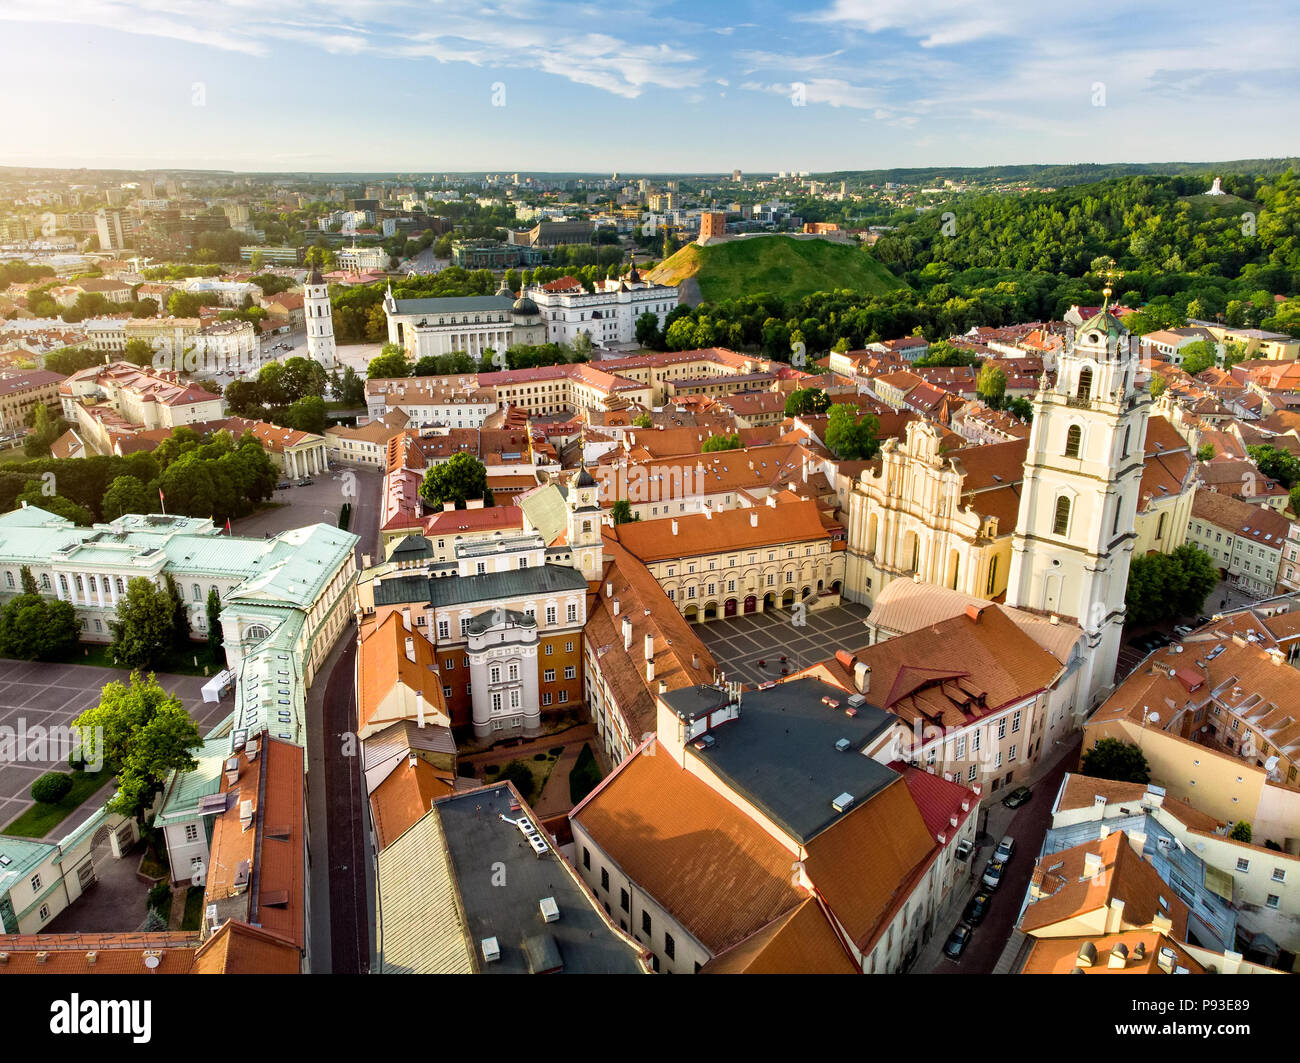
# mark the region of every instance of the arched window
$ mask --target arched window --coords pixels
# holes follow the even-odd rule
[[[1063,495],[1057,498],[1054,521],[1054,534],[1063,536],[1068,534],[1071,504],[1068,496]]]
[[[1082,431],[1080,426],[1076,425],[1071,425],[1068,430],[1065,451],[1065,457],[1078,458],[1080,451]]]
[[[990,562],[989,572],[986,593],[990,597],[995,593],[996,577],[998,565],[998,559],[995,555]]]
[[[1091,398],[1093,373],[1090,367],[1085,367],[1080,370],[1076,392],[1076,397],[1082,399],[1087,399]]]
[[[1127,426],[1125,430],[1122,453],[1125,458],[1129,457],[1131,429],[1131,426]]]

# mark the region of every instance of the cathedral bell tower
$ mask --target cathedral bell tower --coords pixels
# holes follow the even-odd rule
[[[308,357],[328,370],[336,367],[335,343],[332,324],[332,313],[327,285],[318,267],[314,267],[304,287],[304,312],[308,345]]]
[[[1136,385],[1139,360],[1135,339],[1109,310],[1109,279],[1102,308],[1075,329],[1059,359],[1055,385],[1042,376],[1035,400],[1006,598],[1007,605],[1076,619],[1087,640],[1077,709],[1091,709],[1112,687],[1125,615],[1125,593],[1135,537],[1135,520],[1144,466],[1144,444],[1150,396]]]

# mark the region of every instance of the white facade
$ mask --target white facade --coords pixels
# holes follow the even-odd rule
[[[1111,686],[1125,615],[1125,590],[1135,539],[1135,518],[1140,499],[1149,395],[1135,386],[1139,360],[1135,339],[1104,309],[1078,329],[1069,350],[1061,356],[1055,385],[1048,388],[1045,376],[1033,401],[1034,411],[1006,597],[1009,606],[1074,617],[1086,635],[1087,698],[1090,706]]]
[[[586,334],[595,346],[605,347],[636,342],[635,327],[637,318],[648,312],[655,313],[661,330],[668,316],[679,301],[676,287],[652,284],[642,281],[635,272],[632,279],[608,279],[601,290],[589,293],[580,288],[561,291],[547,291],[545,287],[535,286],[525,292],[538,306],[546,326],[547,342],[572,343],[581,334]]]
[[[336,353],[332,322],[332,313],[327,286],[318,270],[313,272],[304,288],[304,311],[308,344],[308,357],[317,362],[327,369],[333,369],[336,364]]]

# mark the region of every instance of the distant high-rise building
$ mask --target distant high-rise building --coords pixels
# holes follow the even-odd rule
[[[733,169],[732,174],[732,180],[738,183],[742,181],[742,171],[739,169]]]
[[[99,240],[100,249],[106,251],[123,249],[127,247],[126,231],[121,210],[100,208],[96,214],[96,228]]]

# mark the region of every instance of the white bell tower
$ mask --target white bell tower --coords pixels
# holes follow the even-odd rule
[[[602,508],[599,501],[599,486],[584,464],[568,491],[566,520],[568,544],[572,551],[572,567],[581,571],[588,581],[599,581],[603,575],[603,549]]]
[[[1044,374],[1035,400],[1006,598],[1007,605],[1076,619],[1086,636],[1085,672],[1078,690],[1090,709],[1113,685],[1125,611],[1125,593],[1135,537],[1135,520],[1144,466],[1144,444],[1150,396],[1135,385],[1139,362],[1136,340],[1107,308],[1111,290],[1108,284],[1101,312],[1083,322],[1067,340],[1066,350],[1059,358],[1056,384],[1050,387]]]
[[[332,313],[327,286],[318,267],[314,267],[304,289],[304,308],[308,347],[308,357],[329,370],[336,367],[336,353],[332,322]]]

